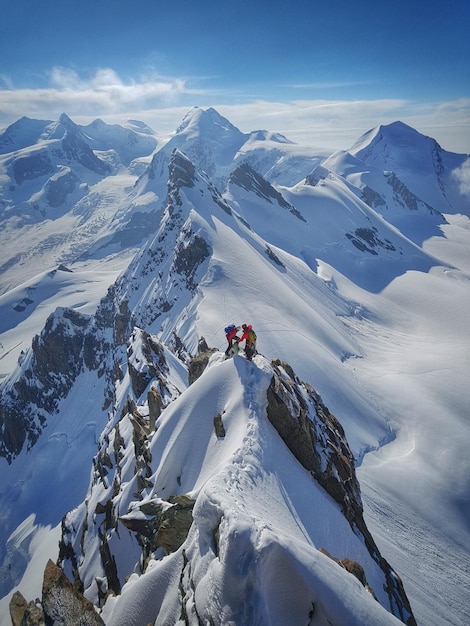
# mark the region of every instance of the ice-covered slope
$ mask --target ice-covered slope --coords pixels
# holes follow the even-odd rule
[[[424,136],[402,122],[395,123],[373,129],[360,138],[350,150],[351,154],[362,160],[365,164],[386,172],[393,172],[400,181],[416,196],[441,213],[454,213],[459,212],[469,215],[470,205],[468,198],[460,194],[457,172],[468,158],[468,155],[451,153],[442,149],[434,139]]]
[[[466,412],[469,398],[465,381],[469,376],[466,310],[470,307],[468,218],[449,213],[429,212],[416,184],[407,196],[387,183],[386,173],[349,154],[337,155],[292,187],[275,187],[246,165],[234,173],[224,196],[181,152],[173,154],[168,201],[159,226],[99,309],[102,338],[120,337],[115,348],[101,344],[102,368],[92,359],[93,369],[78,377],[73,393],[61,401],[59,417],[49,417],[37,444],[9,465],[7,502],[22,493],[10,522],[2,519],[12,553],[38,555],[36,539],[44,535],[53,518],[36,528],[30,520],[38,501],[29,501],[21,463],[26,457],[33,465],[40,441],[51,446],[60,423],[68,431],[66,416],[75,419],[83,415],[83,398],[90,396],[90,404],[101,405],[89,420],[102,426],[108,415],[111,420],[104,437],[125,408],[128,392],[133,399],[156,377],[145,351],[133,348],[126,354],[126,342],[135,323],[157,336],[184,360],[196,352],[200,335],[204,335],[210,346],[224,347],[223,328],[227,322],[253,321],[261,353],[288,361],[302,379],[314,385],[331,411],[339,418],[358,464],[368,522],[383,554],[401,575],[419,624],[464,626],[468,620],[466,597],[469,575],[463,564],[469,539],[466,481],[469,433]],[[31,568],[22,581],[25,559],[15,560],[14,577],[30,598],[40,593],[40,573],[34,588]],[[406,217],[410,208],[396,199],[414,197],[419,207],[411,230],[402,233],[391,217]],[[93,446],[85,447],[88,466],[69,465],[80,474],[79,485],[87,484]],[[182,367],[173,355],[171,380],[183,391]],[[60,448],[65,469],[68,453],[76,457],[74,444]],[[140,591],[150,580],[144,576],[140,582],[133,578],[128,588]],[[374,204],[371,190],[386,195],[386,207]],[[424,234],[419,238],[420,217],[425,219]],[[145,202],[136,186],[133,200]],[[147,410],[143,397],[138,412]],[[156,578],[166,569],[157,565]],[[452,193],[460,191],[456,178]],[[90,324],[78,316],[75,323]],[[16,524],[25,519],[23,530]]]
[[[1,191],[0,216],[2,226],[0,234],[0,293],[17,286],[43,270],[50,269],[61,262],[71,264],[90,248],[99,237],[117,229],[112,224],[115,214],[125,204],[132,213],[127,200],[127,191],[137,179],[127,168],[131,160],[151,153],[158,142],[143,128],[134,129],[107,125],[98,120],[86,128],[75,124],[64,113],[57,122],[44,122],[23,118],[8,128],[1,137],[0,174]],[[126,246],[116,244],[107,255],[135,246],[135,241],[130,238]]]
[[[11,468],[20,461],[18,442],[23,435],[26,441],[20,448],[36,449],[38,436],[42,442],[55,421],[47,419],[47,411],[60,414],[67,405],[68,416],[77,412],[68,404],[71,398],[82,398],[91,387],[102,401],[92,400],[108,411],[113,423],[126,408],[128,394],[138,400],[152,379],[151,369],[142,377],[139,373],[143,363],[149,362],[149,355],[131,343],[125,356],[125,342],[132,323],[159,333],[168,346],[183,358],[195,353],[200,334],[212,335],[226,316],[226,306],[236,313],[231,300],[224,292],[228,283],[238,306],[238,315],[242,315],[251,300],[252,320],[259,331],[262,346],[263,318],[283,331],[283,323],[294,306],[298,316],[291,347],[285,354],[294,358],[306,341],[322,347],[315,370],[324,373],[318,379],[326,380],[341,355],[350,354],[353,346],[340,318],[331,317],[331,310],[349,316],[351,304],[337,295],[300,260],[287,253],[278,252],[282,261],[227,203],[202,173],[198,173],[189,159],[176,151],[170,164],[167,206],[158,231],[121,277],[94,319],[65,311],[56,313],[50,320],[42,336],[7,385],[3,403],[5,424],[12,424],[20,409],[31,421],[24,423],[24,435],[8,426]],[[389,435],[389,425],[359,398],[351,400],[363,414],[363,424],[349,423],[353,447],[358,455],[363,448],[374,446]],[[23,499],[16,485],[17,516],[29,514],[27,498]],[[329,313],[324,320],[319,309],[316,313],[317,327],[312,331],[313,296]],[[87,552],[84,577],[99,575],[93,566],[93,552]],[[264,285],[266,301],[255,307],[256,295]],[[201,410],[192,407],[191,395],[184,403],[184,411]],[[251,271],[249,277],[239,270],[248,260]],[[68,353],[74,362],[74,371],[67,372]],[[236,285],[250,286],[243,294],[236,294]],[[167,377],[164,388],[175,384],[173,375]],[[46,391],[55,382],[57,397]],[[44,370],[46,362],[54,363],[54,370]],[[281,294],[287,308],[280,306],[277,299]],[[96,413],[96,420],[103,422],[104,413]],[[351,548],[348,558],[355,560],[356,552]],[[15,515],[10,515],[10,524],[15,527]],[[338,544],[341,559],[347,556]],[[376,584],[379,596],[384,583]],[[64,345],[64,351],[57,351],[55,345]],[[328,601],[322,611],[331,611]],[[213,462],[204,470],[210,474]],[[334,540],[326,549],[332,552]],[[127,506],[124,499],[118,508]],[[311,361],[307,357],[302,369]],[[202,454],[211,458],[210,450]],[[121,373],[116,380],[116,367]]]
[[[282,195],[269,188],[256,173],[245,166],[241,166],[232,172],[227,198],[234,203],[240,213],[253,228],[258,233],[271,244],[304,260],[311,269],[316,273],[319,261],[328,263],[357,284],[371,291],[379,291],[394,278],[411,269],[426,271],[437,262],[369,207],[341,177],[321,166],[316,167],[307,179],[290,188],[280,188]],[[282,215],[283,227],[279,229],[279,220]]]
[[[381,603],[388,607],[382,570],[369,554],[359,530],[355,535],[337,504],[296,459],[266,417],[268,390],[276,370],[261,356],[250,363],[240,356],[224,363],[222,353],[214,353],[204,374],[159,416],[153,432],[141,436],[142,463],[134,469],[135,451],[129,441],[140,415],[141,424],[147,424],[148,408],[139,406],[120,420],[117,432],[109,432],[102,442],[96,468],[108,457],[106,479],[100,479],[97,473],[84,504],[65,519],[63,552],[66,571],[76,563],[86,594],[96,605],[104,604],[102,616],[108,624],[175,624],[183,613],[188,623],[207,622],[215,624],[298,623],[398,624],[370,594],[375,589]],[[325,554],[363,563],[367,589]],[[93,524],[99,524],[107,534],[107,548],[115,566],[107,568],[100,556],[101,536],[92,530]],[[107,575],[108,585],[119,585],[120,595],[107,597],[100,582]],[[277,372],[285,379],[286,389],[295,382],[281,367]],[[121,454],[115,466],[116,437],[121,438]],[[127,583],[120,589],[125,572],[134,572]],[[150,473],[144,460],[154,459]],[[88,546],[81,557],[80,541]]]

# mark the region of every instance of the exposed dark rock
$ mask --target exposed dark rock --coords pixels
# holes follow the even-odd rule
[[[330,173],[328,169],[321,165],[317,165],[307,177],[306,176],[305,183],[311,186],[316,186],[322,181],[328,178]]]
[[[16,591],[11,598],[9,606],[10,615],[12,622],[12,626],[45,626],[45,617],[42,605],[39,600],[27,602],[23,596],[19,591]]]
[[[392,172],[387,172],[385,175],[387,182],[393,189],[395,197],[400,204],[411,211],[417,211],[420,205],[426,208],[429,213],[441,217],[443,222],[446,221],[442,214],[420,199],[408,189],[408,187]]]
[[[45,616],[46,624],[57,626],[102,626],[104,623],[100,616],[96,613],[92,603],[76,590],[59,567],[49,560],[45,569],[42,593],[42,603]]]
[[[175,256],[173,265],[176,272],[185,276],[188,288],[194,289],[195,285],[193,278],[198,267],[210,254],[210,248],[204,239],[197,235],[191,236],[191,233],[188,233],[188,240],[184,242],[180,242],[175,252]]]
[[[110,175],[111,169],[109,165],[97,157],[93,151],[86,142],[78,126],[71,121],[66,115],[61,115],[60,122],[66,127],[66,133],[61,143],[60,148],[56,150],[58,157],[65,157],[67,161],[75,160],[87,169],[101,176]]]
[[[41,432],[48,415],[54,412],[57,408],[59,400],[67,395],[84,364],[84,345],[85,337],[90,331],[92,318],[70,309],[58,309],[50,315],[40,336],[34,336],[32,343],[32,356],[29,366],[11,388],[5,390],[0,399],[0,455],[4,456],[9,462],[19,453],[26,441],[29,447],[33,446]]]
[[[128,364],[128,368],[132,384],[132,388],[136,398],[139,398],[144,392],[152,381],[158,380],[161,387],[165,386],[163,374],[168,371],[168,366],[166,362],[162,345],[148,333],[138,328],[134,328],[127,350]],[[133,345],[140,340],[141,354],[146,358],[144,362],[133,354]]]
[[[52,162],[46,150],[41,150],[28,156],[17,158],[13,164],[13,174],[17,184],[21,184],[26,180],[32,180],[41,176],[49,175],[53,173],[54,167]]]
[[[161,522],[162,506],[159,504],[152,502],[148,502],[139,507],[140,511],[145,514],[145,518],[140,516],[136,517],[131,514],[119,517],[119,521],[128,529],[148,539],[154,538]]]
[[[369,206],[374,209],[381,207],[386,205],[385,200],[382,195],[366,185],[362,190],[362,200]]]
[[[370,554],[383,571],[386,582],[386,591],[389,595],[391,612],[410,626],[415,626],[415,620],[401,580],[380,553],[364,521],[359,483],[356,477],[354,459],[346,440],[343,428],[335,416],[331,414],[313,388],[300,381],[288,365],[277,360],[272,363],[275,372],[267,393],[267,416],[293,454],[327,492],[339,505],[354,532],[362,536]]]
[[[147,501],[136,507],[135,502],[132,510],[127,514],[122,516],[118,519],[125,527],[138,535],[139,542],[143,549],[144,558],[161,546],[170,553],[175,551],[184,543],[192,523],[192,510],[196,501],[186,495],[171,496],[168,500]]]
[[[268,257],[278,265],[283,268],[285,268],[285,266],[283,263],[270,247],[271,246],[266,246],[266,253]]]
[[[178,149],[175,149],[173,153],[168,167],[169,171],[169,184],[177,189],[181,187],[186,187],[190,188],[194,186],[195,171],[195,167],[191,160],[182,152]]]
[[[279,377],[274,376],[267,391],[268,403],[267,413],[270,421],[279,433],[291,451],[305,468],[311,471],[320,470],[321,465],[315,452],[315,443],[313,439],[313,430],[309,422],[306,418],[306,405],[302,406],[297,397],[292,398],[292,388],[288,389]],[[294,398],[295,405],[291,404]]]
[[[397,250],[394,246],[388,239],[382,240],[378,237],[378,233],[377,228],[373,227],[371,228],[357,228],[354,232],[354,234],[346,233],[345,236],[360,250],[375,255],[379,253],[373,248],[381,248],[392,251]]]
[[[162,520],[155,538],[155,543],[156,547],[163,547],[169,552],[174,552],[183,544],[187,536],[193,520],[192,515],[192,510],[196,501],[186,495],[180,496],[173,496],[168,500],[173,506],[164,510],[162,516]]]
[[[27,297],[25,297],[12,308],[17,312],[22,312],[31,304],[33,304],[33,300]]]
[[[115,559],[110,550],[108,542],[105,534],[101,535],[100,554],[103,567],[107,581],[109,591],[117,595],[119,595],[121,591],[121,584],[119,578]]]
[[[199,342],[198,350],[198,354],[191,359],[188,370],[189,382],[190,385],[201,376],[207,365],[212,354],[217,351],[215,348],[208,348],[206,342],[202,337],[203,342]]]
[[[9,609],[10,615],[12,622],[12,626],[20,626],[28,603],[20,591],[16,591],[13,595],[10,601],[9,605]]]
[[[297,218],[304,222],[306,221],[299,211],[292,205],[286,201],[280,192],[279,192],[247,163],[242,163],[232,172],[229,179],[229,183],[234,184],[248,191],[252,191],[262,198],[271,203],[275,202],[281,207],[290,211]]]
[[[364,569],[359,563],[353,560],[346,558],[340,560],[332,556],[327,550],[321,548],[318,550],[327,556],[356,577],[375,599],[377,599],[373,590],[368,583],[367,580]]]
[[[45,622],[45,616],[41,602],[37,599],[36,602],[32,601],[29,602],[26,608],[21,622],[21,626],[44,626]]]
[[[151,432],[155,430],[156,422],[161,413],[163,405],[161,396],[155,388],[151,387],[148,392],[147,397],[149,413],[149,431]]]
[[[64,203],[68,195],[73,192],[80,183],[80,179],[69,169],[68,171],[62,173],[58,176],[49,179],[45,186],[48,204],[52,207],[58,207]]]
[[[221,438],[225,437],[226,433],[223,423],[221,414],[217,414],[214,418],[214,427],[217,438]]]
[[[126,343],[130,333],[131,315],[128,305],[127,301],[121,301],[119,304],[119,311],[115,314],[114,319],[114,336],[116,344],[120,345],[124,345]]]

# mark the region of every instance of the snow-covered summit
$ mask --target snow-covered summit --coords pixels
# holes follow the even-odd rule
[[[198,136],[203,135],[207,138],[214,138],[227,137],[229,142],[233,142],[234,140],[244,136],[231,122],[221,115],[213,108],[204,109],[197,107],[193,107],[185,116],[181,124],[176,130],[176,134],[183,134],[191,138]]]
[[[445,150],[433,139],[422,134],[401,122],[395,122],[391,124],[379,126],[365,134],[351,147],[350,152],[366,164],[385,172],[392,172],[415,194],[427,203],[442,212],[461,212],[468,215],[470,211],[470,201],[459,193],[453,174],[466,160],[469,156],[452,153]]]

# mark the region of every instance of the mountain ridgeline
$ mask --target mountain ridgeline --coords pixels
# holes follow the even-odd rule
[[[18,323],[33,311],[39,283],[24,289],[15,282],[15,263],[35,264],[44,248],[63,264],[54,271],[74,273],[76,265],[124,257],[130,259],[91,314],[72,307],[57,307],[18,358],[18,365],[2,379],[0,391],[0,456],[10,469],[35,460],[43,443],[63,431],[71,454],[78,454],[73,439],[90,426],[95,427],[84,457],[50,478],[52,485],[68,486],[78,474],[87,491],[62,512],[59,550],[46,567],[41,601],[29,603],[18,590],[9,602],[13,624],[78,623],[145,626],[151,624],[311,624],[417,624],[400,577],[381,554],[365,522],[355,464],[370,442],[352,450],[340,415],[332,415],[313,385],[349,359],[361,357],[349,334],[350,325],[368,319],[368,310],[340,294],[328,266],[373,295],[406,271],[428,272],[438,261],[421,246],[427,237],[441,236],[446,214],[470,214],[456,176],[467,156],[444,152],[434,141],[399,123],[379,128],[360,139],[350,151],[321,156],[309,154],[281,136],[262,131],[244,134],[212,109],[190,111],[172,138],[162,146],[146,126],[132,121],[126,129],[97,121],[83,128],[63,114],[57,123],[21,119],[0,136],[1,166],[5,184],[0,214],[5,232],[37,225],[38,247],[30,252],[8,249],[2,253],[3,293],[16,289]],[[12,593],[26,570],[24,559],[16,561],[8,539],[26,516],[36,512],[18,482],[11,481],[11,497],[3,501],[2,597]],[[252,320],[258,333],[259,352],[251,363],[241,355],[225,360],[223,326],[233,318]],[[363,423],[378,444],[392,434],[379,413],[364,417],[353,412],[347,419]],[[412,178],[397,146],[405,140],[420,148],[422,177]],[[311,357],[296,375],[296,353],[311,350]],[[125,176],[119,196],[111,187]],[[52,496],[51,510],[60,511],[61,503]],[[328,349],[316,351],[319,335]],[[38,464],[45,482],[49,466]],[[285,344],[278,337],[292,332]]]

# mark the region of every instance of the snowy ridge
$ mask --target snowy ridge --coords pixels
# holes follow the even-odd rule
[[[126,624],[132,616],[133,623],[176,623],[182,611],[190,622],[196,619],[217,623],[296,623],[310,619],[312,624],[330,619],[334,623],[394,623],[350,576],[344,575],[349,598],[336,596],[334,603],[324,591],[334,573],[330,558],[317,553],[315,547],[365,563],[368,589],[376,588],[382,602],[388,606],[381,572],[336,506],[292,457],[265,418],[267,390],[275,370],[260,356],[250,365],[240,356],[225,364],[221,353],[214,354],[204,375],[167,408],[156,421],[154,432],[136,438],[136,421],[147,424],[147,407],[134,407],[104,439],[95,465],[95,478],[85,504],[66,518],[61,552],[73,563],[80,564],[71,577],[79,575],[87,596],[98,606],[114,583],[114,592],[123,594],[109,600],[102,612],[107,624]],[[178,505],[181,518],[189,505],[193,515],[186,523],[189,533],[185,540],[164,521]],[[97,523],[101,526],[112,561],[99,558],[101,533],[94,532]],[[123,572],[135,570],[136,574],[121,590]],[[282,590],[288,601],[280,604],[275,600]],[[148,460],[156,459],[155,472],[150,474]],[[371,607],[364,621],[362,602]],[[100,560],[113,570],[100,569]],[[181,572],[168,578],[169,569]],[[316,511],[316,521],[309,515],[313,507]],[[185,525],[182,518],[178,527],[180,534]],[[87,545],[86,553],[80,555],[83,542]],[[319,519],[329,519],[327,532],[324,524]],[[130,530],[123,534],[121,524]],[[162,591],[155,595],[155,585]],[[162,556],[169,551],[175,556]],[[108,587],[100,586],[105,579]]]
[[[27,599],[40,596],[46,558],[56,560],[94,606],[97,623],[128,623],[132,613],[136,624],[185,622],[288,623],[292,613],[299,623],[411,623],[462,626],[469,620],[464,594],[470,575],[461,564],[469,537],[466,499],[468,366],[467,315],[470,299],[468,200],[455,172],[463,173],[467,157],[443,152],[436,143],[401,124],[375,129],[348,152],[312,156],[267,131],[244,135],[215,111],[193,109],[168,143],[145,155],[151,133],[134,122],[127,127],[144,137],[126,152],[126,131],[97,123],[80,129],[64,116],[57,124],[24,122],[1,136],[4,147],[15,138],[21,158],[45,150],[71,133],[76,139],[62,148],[55,172],[21,180],[14,195],[2,195],[3,256],[0,420],[3,486],[0,524],[1,626],[5,626],[12,592],[20,590]],[[47,197],[47,186],[73,172],[86,186],[78,203],[69,192],[56,208],[47,203],[32,228],[11,216],[18,198]],[[251,364],[241,357],[223,362],[224,327],[229,321],[253,323],[260,353]],[[276,424],[270,403],[273,379],[286,389],[284,419]],[[2,185],[7,187],[16,155],[7,151],[1,158]],[[110,168],[109,175],[86,169],[95,157]],[[66,511],[60,553],[56,552],[60,521]],[[28,255],[12,248],[14,230]],[[437,584],[445,590],[445,601],[432,592]],[[419,529],[429,529],[430,547]],[[354,464],[364,489],[361,499]]]

